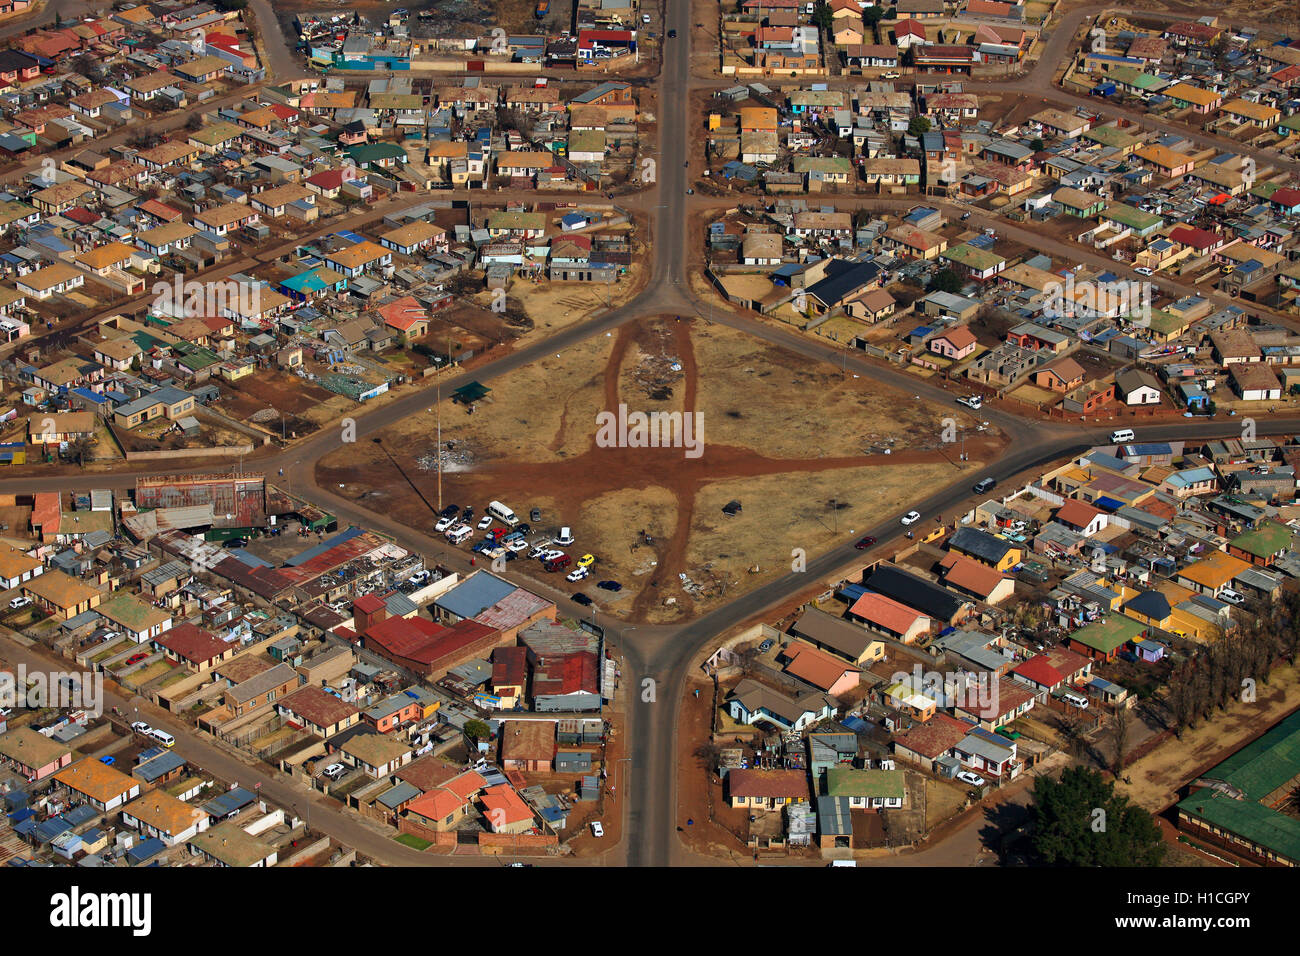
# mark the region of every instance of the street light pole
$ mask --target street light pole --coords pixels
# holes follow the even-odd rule
[[[439,381],[437,388],[437,402],[436,409],[437,431],[436,466],[437,474],[437,488],[438,508],[440,514],[443,506],[442,502],[441,457],[442,453],[441,440],[441,401],[440,396],[441,386]]]

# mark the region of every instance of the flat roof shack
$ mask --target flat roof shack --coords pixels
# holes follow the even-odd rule
[[[360,720],[359,709],[317,687],[307,686],[293,693],[277,705],[277,711],[291,724],[299,726],[322,738],[327,739],[357,724]]]
[[[278,852],[276,848],[249,834],[235,822],[225,822],[209,829],[191,839],[188,844],[192,853],[218,865],[226,867],[272,867],[278,862]]]
[[[499,631],[472,620],[461,620],[449,627],[418,617],[407,618],[393,617],[370,626],[363,635],[362,642],[364,648],[378,654],[402,668],[426,677],[433,677],[470,660],[486,656],[505,639]]]
[[[54,781],[83,798],[102,812],[108,812],[116,809],[140,795],[142,786],[140,782],[117,770],[91,758],[86,758],[64,768],[53,775]]]
[[[70,765],[72,761],[72,750],[64,744],[49,738],[26,727],[20,727],[0,735],[0,755],[5,765],[15,770],[31,781],[37,781],[49,776]]]

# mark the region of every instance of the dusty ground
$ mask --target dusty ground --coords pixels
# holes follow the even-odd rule
[[[791,547],[804,547],[810,558],[841,536],[904,503],[917,486],[957,478],[955,446],[940,442],[942,409],[911,401],[866,379],[842,379],[834,370],[807,364],[780,349],[759,345],[734,330],[669,318],[633,323],[507,376],[473,415],[444,402],[442,417],[444,464],[441,500],[480,508],[495,498],[524,515],[534,506],[543,510],[542,532],[567,524],[576,530],[575,556],[589,551],[601,559],[592,578],[614,577],[626,586],[622,597],[601,601],[601,608],[633,619],[666,622],[697,613],[763,581],[744,571],[754,563],[773,574],[789,566]],[[421,527],[431,526],[436,494],[436,416],[426,412],[387,429],[382,445],[361,442],[324,458],[317,478]],[[694,411],[702,416],[703,453],[691,458],[689,447],[600,447],[596,415],[624,406],[632,412]],[[996,438],[967,441],[965,470],[976,470],[994,450]],[[719,510],[731,497],[742,499],[744,513],[725,520]],[[723,584],[719,562],[730,576],[747,578]],[[853,424],[826,429],[826,422]]]
[[[1300,706],[1300,670],[1293,667],[1273,672],[1267,685],[1257,685],[1257,702],[1251,704],[1237,703],[1225,713],[1216,712],[1212,720],[1184,732],[1182,740],[1171,737],[1148,755],[1125,767],[1125,775],[1134,782],[1130,785],[1118,784],[1116,788],[1150,811],[1157,812],[1177,801],[1177,790],[1252,740]]]

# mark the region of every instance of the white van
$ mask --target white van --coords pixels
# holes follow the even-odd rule
[[[162,730],[156,728],[149,731],[149,735],[165,747],[170,748],[174,745],[175,739],[172,735]]]
[[[1121,444],[1135,441],[1135,432],[1131,429],[1122,429],[1111,432],[1110,440],[1114,444]]]
[[[489,503],[486,510],[488,514],[510,527],[515,527],[520,523],[519,520],[512,510],[500,502],[494,500]]]
[[[1071,693],[1065,693],[1061,696],[1065,701],[1081,709],[1087,709],[1089,703],[1087,699],[1083,696]]]

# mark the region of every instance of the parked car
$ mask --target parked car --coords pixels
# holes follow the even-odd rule
[[[516,554],[522,552],[527,551],[529,548],[528,542],[521,538],[506,543],[506,546],[509,551]]]
[[[591,606],[594,602],[589,596],[582,592],[576,592],[572,597],[574,602],[584,607]]]
[[[115,759],[112,755],[107,755],[100,758],[99,759],[100,762],[108,766],[113,766],[115,763]]]
[[[477,525],[477,529],[481,531],[487,529],[491,526],[493,519],[490,515],[484,515]]]
[[[32,598],[25,596],[21,596],[13,599],[9,602],[10,609],[17,609],[31,605],[33,602]]]
[[[541,519],[541,511],[537,508],[532,508],[530,511],[530,521],[537,524]]]
[[[571,558],[567,555],[561,555],[561,556],[547,561],[544,565],[544,569],[549,572],[556,572],[568,567],[571,563]]]
[[[1243,604],[1246,601],[1244,595],[1230,588],[1225,588],[1219,593],[1218,598],[1221,601],[1235,606]]]
[[[904,525],[910,525],[918,521],[921,517],[920,513],[914,510],[904,515],[901,519],[901,523]]]
[[[571,528],[566,526],[561,528],[559,533],[553,540],[554,543],[563,547],[571,546],[575,540]]]
[[[424,584],[430,579],[430,572],[426,569],[424,569],[411,576],[408,580],[410,583],[419,586]]]
[[[676,38],[678,32],[674,29],[670,29],[667,34],[669,38]],[[599,826],[597,824],[592,826]]]
[[[439,512],[439,517],[443,518],[456,517],[459,513],[459,506],[454,504],[449,504]]]
[[[984,494],[991,490],[996,484],[996,480],[991,477],[986,477],[978,482],[973,486],[973,490],[979,494]]]
[[[1137,274],[1149,277],[1154,275],[1154,270],[1148,267],[1136,267],[1134,270]]]
[[[968,220],[971,216],[971,212],[966,212],[960,217],[960,221],[964,221]]]
[[[124,666],[131,666],[144,660],[150,655],[146,652],[139,652],[134,654],[126,660]]]
[[[528,523],[525,522],[518,525],[515,529],[514,533],[524,537],[532,532],[532,526]]]
[[[528,557],[530,559],[542,559],[549,553],[549,549],[543,545],[535,547],[529,552]]]
[[[446,532],[455,522],[455,518],[451,516],[447,516],[439,519],[434,526],[434,530],[439,533]]]
[[[553,549],[548,549],[540,556],[540,560],[547,562],[555,561],[566,556],[564,551]]]
[[[958,403],[975,410],[979,410],[982,406],[982,397],[977,395],[965,396],[957,398]]]
[[[774,641],[771,639],[766,639],[760,644],[758,649],[759,653],[765,653],[772,648]]]
[[[877,539],[873,536],[867,535],[862,538],[855,544],[855,548],[859,550],[863,550],[875,544]]]
[[[590,825],[593,836],[598,837],[603,837],[604,833],[603,826],[600,821],[593,821]]]
[[[465,507],[461,514],[461,520],[466,523],[471,523],[474,517],[475,511],[474,507]]]
[[[234,549],[247,547],[248,541],[245,537],[236,537],[234,538],[228,539],[223,543],[224,547]]]
[[[333,780],[337,780],[343,776],[346,772],[345,766],[340,763],[333,763],[328,766],[322,771],[322,775],[328,779]]]
[[[960,771],[956,776],[957,779],[972,786],[980,787],[985,785],[986,781],[979,775],[969,771]]]
[[[614,593],[620,592],[623,589],[621,583],[615,580],[606,580],[598,582],[597,587],[601,589]]]
[[[566,580],[571,583],[575,583],[589,576],[590,572],[586,567],[579,566],[572,571],[566,576]]]
[[[588,568],[595,564],[597,560],[594,555],[587,553],[582,556],[577,562],[580,567]]]
[[[149,734],[153,731],[150,725],[141,721],[136,721],[131,724],[132,731],[139,734]]]

